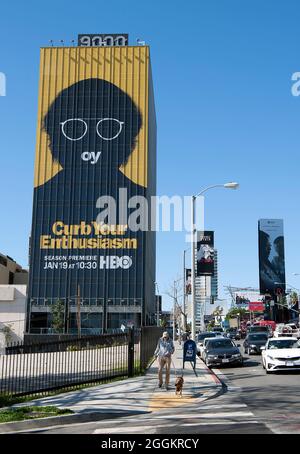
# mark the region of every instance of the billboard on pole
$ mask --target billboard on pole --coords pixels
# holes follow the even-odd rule
[[[198,232],[197,243],[197,276],[214,276],[214,231],[202,231]]]
[[[185,269],[185,294],[187,295],[191,295],[192,284],[191,273],[191,269],[189,268],[190,269]]]
[[[235,304],[237,307],[252,311],[259,311],[259,312],[264,310],[264,306],[263,295],[262,295],[257,291],[237,291],[239,292],[234,292],[234,296]]]
[[[258,221],[259,243],[259,266],[260,288],[260,293],[263,294],[267,293],[276,294],[285,294],[285,268],[284,245],[283,220],[279,219],[261,219]]]

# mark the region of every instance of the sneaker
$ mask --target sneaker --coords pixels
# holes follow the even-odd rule
[[[162,386],[162,384],[158,384],[158,387],[161,388]]]

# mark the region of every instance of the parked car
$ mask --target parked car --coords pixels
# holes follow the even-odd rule
[[[239,345],[236,345],[231,339],[225,338],[216,338],[208,340],[204,349],[202,358],[207,366],[210,367],[218,366],[226,364],[227,365],[243,365],[243,358],[239,350]]]
[[[218,334],[214,337],[205,338],[203,341],[203,342],[202,346],[199,346],[199,352],[198,356],[203,359],[203,353],[206,347],[208,342],[212,339],[217,338],[217,337],[221,338],[224,337],[219,334],[219,333],[215,333]]]
[[[300,341],[292,337],[279,337],[275,338],[270,338],[264,347],[261,347],[262,351],[262,364],[267,374],[278,371],[283,370],[300,370]]]
[[[246,337],[243,345],[245,354],[251,355],[252,353],[261,354],[261,347],[265,345],[269,338],[268,333],[260,332],[256,333],[249,333]]]
[[[220,335],[219,333],[210,331],[211,332],[205,332],[198,334],[197,341],[197,352],[198,356],[202,356],[204,341],[207,338],[214,338]]]

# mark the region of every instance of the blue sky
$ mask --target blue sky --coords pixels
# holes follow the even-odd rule
[[[23,265],[27,265],[28,241],[31,222],[39,60],[39,47],[48,45],[49,40],[70,42],[78,33],[129,32],[131,45],[138,38],[144,39],[151,49],[158,127],[158,194],[190,195],[211,184],[237,180],[241,185],[239,191],[213,190],[207,193],[205,207],[207,229],[215,230],[215,243],[219,253],[220,296],[224,297],[223,286],[229,283],[236,286],[258,286],[257,219],[262,218],[283,218],[285,233],[286,281],[300,288],[300,280],[291,273],[300,272],[299,253],[299,198],[300,98],[291,96],[292,74],[300,69],[299,41],[300,5],[298,1],[260,0],[195,0],[188,2],[173,0],[144,2],[116,0],[112,2],[67,0],[42,3],[34,0],[27,3],[22,1],[8,2],[1,5],[0,26],[0,71],[7,76],[7,97],[0,97],[0,150],[1,192],[0,251],[13,257]],[[164,292],[172,281],[182,273],[182,250],[187,247],[184,233],[159,233],[157,237],[157,278],[160,292]]]

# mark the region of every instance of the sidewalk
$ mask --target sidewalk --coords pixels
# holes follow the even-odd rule
[[[184,382],[182,397],[176,396],[174,383],[175,379],[175,372],[173,366],[171,370],[170,389],[158,388],[158,365],[156,359],[145,375],[103,385],[99,385],[84,389],[60,394],[54,396],[37,399],[17,406],[28,405],[52,405],[62,408],[67,408],[75,412],[75,414],[27,421],[0,424],[0,433],[61,424],[66,424],[141,414],[179,406],[189,405],[196,402],[200,404],[205,400],[214,396],[221,391],[222,386],[217,378],[205,365],[202,361],[197,358],[195,372],[190,363],[185,363],[185,369],[182,371],[182,347],[176,342],[173,360],[178,376],[183,372]]]

